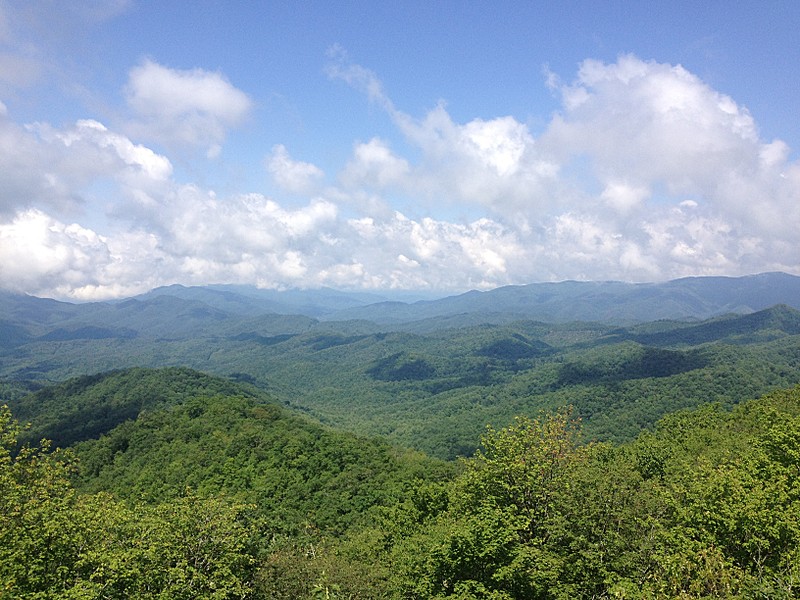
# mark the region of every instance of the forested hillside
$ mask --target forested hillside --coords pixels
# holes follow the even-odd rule
[[[515,415],[535,416],[540,410],[571,404],[583,420],[586,435],[598,440],[629,441],[665,413],[698,405],[710,399],[730,405],[772,390],[800,383],[800,312],[784,304],[745,315],[728,315],[703,321],[656,321],[627,326],[580,322],[560,324],[526,320],[453,326],[453,319],[419,322],[397,330],[362,321],[326,322],[299,315],[251,315],[252,299],[245,301],[247,315],[225,313],[218,307],[166,295],[156,295],[148,301],[128,301],[96,311],[94,324],[64,314],[77,309],[46,302],[42,311],[33,315],[18,306],[15,313],[25,332],[0,355],[0,393],[5,401],[17,401],[36,388],[73,377],[132,367],[184,366],[248,383],[327,424],[363,435],[382,435],[399,446],[413,447],[444,459],[471,455],[484,425],[506,426]],[[59,440],[79,429],[104,428],[135,409],[135,399],[111,401],[107,414],[88,420],[81,415],[80,404],[69,408],[73,422],[38,432]],[[24,411],[47,405],[47,398],[35,398]]]
[[[60,448],[70,447],[81,460],[76,480],[82,489],[113,492],[120,497],[158,501],[182,494],[188,488],[207,495],[224,492],[246,503],[256,502],[275,531],[310,525],[316,528],[340,530],[353,519],[366,519],[370,508],[400,494],[396,486],[412,478],[417,471],[446,473],[451,468],[414,452],[398,450],[375,438],[366,439],[320,427],[278,405],[272,398],[255,388],[183,368],[147,369],[136,368],[70,380],[44,389],[10,405],[15,418],[32,425],[18,435],[20,443],[35,444],[44,437]],[[334,505],[325,512],[321,506]]]
[[[214,377],[189,369],[175,367],[156,370],[136,368],[121,371],[82,376],[41,390],[11,403],[16,419],[33,425],[22,434],[22,441],[34,443],[43,438],[50,439],[57,447],[65,447],[75,443],[96,438],[128,420],[136,419],[140,413],[181,405],[186,399],[196,397],[237,396],[253,400],[269,401],[264,394],[249,386],[237,384],[229,380]]]
[[[730,413],[715,405],[668,415],[652,431],[623,446],[580,444],[580,430],[567,411],[534,421],[523,417],[506,429],[487,431],[479,454],[464,463],[465,470],[442,490],[426,490],[404,505],[385,525],[393,545],[388,557],[396,569],[395,585],[410,597],[529,598],[794,598],[800,591],[800,390],[796,389],[742,404]]]
[[[104,426],[72,434],[76,442],[54,451],[17,446],[22,434],[8,410],[0,411],[0,572],[0,596],[16,598],[545,598],[794,598],[800,590],[800,388],[775,392],[727,409],[718,402],[664,416],[653,429],[624,444],[591,443],[573,410],[563,407],[484,431],[477,454],[450,465],[376,441],[332,431],[293,414],[254,388],[180,369],[133,370],[70,381],[36,393],[49,409],[31,410],[33,395],[15,403],[39,432],[73,420],[68,407],[81,405],[86,419]],[[115,423],[98,418],[125,397],[135,398],[139,408]]]
[[[10,295],[0,295],[0,406],[0,514],[0,598],[514,598],[794,598],[800,593],[800,311],[787,303],[754,310],[766,282],[793,284],[795,278],[773,275],[716,282],[684,280],[656,288],[571,284],[456,297],[452,302],[396,305],[379,320],[332,320],[332,316],[374,310],[370,297],[328,292],[283,297],[230,288],[167,288],[124,302],[77,305]],[[558,308],[571,293],[590,306],[644,306],[667,297],[684,308],[695,303],[699,315],[717,305],[742,308],[710,318],[549,322],[524,318],[526,302]],[[273,308],[303,310],[293,315],[266,311],[267,299]],[[498,310],[484,313],[487,297]]]

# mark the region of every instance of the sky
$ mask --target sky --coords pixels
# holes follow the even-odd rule
[[[0,0],[0,289],[81,302],[126,297],[164,285],[246,284],[275,289],[326,287],[389,293],[406,290],[442,294],[535,282],[573,280],[661,281],[688,276],[737,276],[774,270],[800,274],[800,1],[580,1],[214,2],[206,0]]]

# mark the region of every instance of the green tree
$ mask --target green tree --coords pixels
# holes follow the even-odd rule
[[[558,581],[563,561],[555,534],[562,528],[564,498],[569,492],[575,469],[584,460],[585,450],[578,445],[578,429],[569,411],[563,410],[538,420],[520,416],[510,427],[499,430],[489,428],[475,457],[466,461],[464,473],[456,479],[451,487],[448,508],[421,531],[397,544],[394,559],[401,575],[398,584],[413,597],[542,598]]]
[[[76,565],[76,550],[89,542],[84,522],[73,515],[75,496],[68,479],[73,467],[69,455],[61,452],[48,453],[48,444],[44,443],[41,449],[23,447],[17,451],[16,447],[21,428],[12,418],[8,407],[4,406],[0,408],[0,516],[0,597],[23,597],[40,592],[46,598],[48,590],[69,589]]]
[[[105,494],[82,495],[73,490],[69,478],[75,466],[70,454],[59,451],[48,453],[49,443],[43,442],[40,448],[23,447],[15,453],[21,427],[12,419],[8,407],[0,407],[0,577],[0,597],[24,599],[120,599],[132,597],[146,599],[179,599],[210,598],[221,600],[250,597],[255,563],[249,544],[253,534],[246,519],[248,508],[220,498],[199,498],[191,494],[159,505],[130,507]]]

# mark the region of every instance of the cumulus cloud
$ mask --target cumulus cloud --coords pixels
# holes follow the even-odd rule
[[[52,162],[49,158],[47,149],[42,146],[35,137],[9,119],[4,106],[0,118],[0,216],[12,214],[19,208],[23,208],[39,203],[53,205],[71,204],[70,191],[59,186],[54,173],[47,168]]]
[[[118,133],[112,132],[99,122],[92,120],[82,120],[64,129],[57,129],[45,123],[35,123],[24,126],[16,125],[4,111],[0,111],[0,215],[10,215],[21,209],[35,207],[49,211],[58,216],[74,217],[85,212],[87,202],[92,194],[89,188],[104,181],[123,187],[122,194],[133,195],[142,194],[169,181],[173,167],[168,159]]]
[[[640,185],[660,184],[671,195],[702,194],[710,202],[722,202],[712,193],[720,182],[736,173],[749,176],[760,170],[760,156],[770,147],[780,163],[781,150],[760,141],[755,123],[747,109],[738,105],[729,97],[717,92],[682,67],[643,61],[633,56],[622,56],[617,63],[607,65],[590,59],[584,62],[574,83],[557,87],[563,99],[563,109],[553,120],[541,142],[564,164],[579,156],[590,156],[594,176],[604,184],[625,179]]]
[[[347,221],[348,237],[358,250],[353,254],[364,275],[361,286],[409,289],[442,289],[485,288],[509,282],[520,261],[530,254],[531,248],[524,248],[515,232],[489,219],[480,219],[470,223],[460,224],[429,218],[413,220],[396,211],[390,218],[378,220],[369,216]]]
[[[167,158],[142,145],[133,143],[128,137],[111,131],[99,121],[87,120],[78,120],[73,128],[60,131],[41,125],[29,128],[38,132],[43,140],[49,142],[60,141],[66,150],[65,154],[78,155],[77,162],[97,171],[98,175],[115,171],[122,178],[139,187],[143,186],[146,181],[167,181],[172,173],[172,164]]]
[[[345,167],[341,175],[341,179],[345,186],[357,189],[365,187],[372,189],[384,190],[399,184],[405,184],[410,172],[410,167],[408,161],[394,154],[387,143],[377,138],[375,138],[366,143],[360,143],[355,146],[352,159]]]
[[[540,141],[565,164],[579,156],[590,156],[592,175],[611,192],[620,180],[636,189],[635,202],[622,202],[631,208],[638,206],[650,212],[652,221],[658,217],[668,222],[671,214],[664,204],[676,205],[688,197],[713,216],[716,244],[698,238],[690,246],[699,268],[707,268],[708,262],[719,262],[722,240],[741,240],[748,247],[750,238],[785,239],[800,218],[800,189],[785,173],[795,172],[799,166],[788,162],[789,149],[781,140],[761,141],[755,121],[746,108],[713,89],[680,66],[643,61],[633,56],[622,56],[615,65],[585,60],[574,83],[560,87],[564,107]],[[734,268],[739,257],[729,246],[723,254]],[[703,230],[686,225],[688,231],[700,236]],[[784,254],[781,261],[797,262]]]
[[[404,158],[390,155],[386,144],[377,140],[356,146],[353,159],[344,172],[344,181],[351,186],[359,186],[359,175],[365,184],[375,188],[377,184],[401,188],[424,201],[452,204],[467,203],[490,208],[514,220],[527,218],[522,214],[533,212],[546,196],[553,197],[559,165],[539,149],[527,126],[509,115],[488,120],[477,119],[461,124],[453,121],[442,102],[421,117],[416,118],[396,108],[376,75],[371,71],[350,62],[347,54],[335,47],[327,73],[331,78],[341,80],[366,94],[373,102],[384,109],[410,144],[418,149],[423,157],[420,163],[411,166]],[[372,160],[372,165],[364,159],[380,150],[392,159],[389,177],[376,177],[375,166],[387,164]]]
[[[295,194],[310,194],[316,190],[324,176],[324,172],[315,165],[307,162],[292,160],[285,146],[281,144],[277,144],[272,148],[272,152],[266,161],[266,167],[272,178],[282,189]]]
[[[770,267],[798,271],[798,257],[789,242],[800,220],[800,189],[795,178],[800,166],[789,162],[789,149],[782,140],[761,141],[753,116],[731,98],[715,90],[681,66],[645,61],[629,54],[610,64],[588,59],[581,66],[574,82],[565,85],[556,74],[548,73],[547,82],[561,98],[561,106],[541,136],[535,139],[526,125],[509,116],[456,124],[442,103],[418,119],[397,110],[372,71],[346,64],[339,54],[339,63],[330,73],[369,95],[385,108],[407,140],[421,150],[424,159],[407,170],[408,188],[442,201],[480,205],[534,243],[553,249],[545,255],[558,266],[551,270],[532,262],[522,280],[546,276],[595,278],[656,279],[693,274],[745,273]],[[350,185],[356,185],[353,168],[348,170]],[[364,186],[376,181],[363,172]],[[696,210],[685,210],[691,201]]]
[[[539,136],[512,115],[456,122],[441,102],[420,116],[399,111],[376,75],[336,51],[328,74],[367,95],[390,116],[401,141],[381,136],[353,142],[351,155],[328,180],[318,165],[293,158],[284,144],[274,144],[263,163],[279,191],[293,195],[292,203],[245,190],[220,194],[196,183],[176,180],[170,159],[146,145],[162,131],[165,141],[210,146],[221,144],[228,129],[247,117],[253,102],[218,73],[172,70],[148,61],[132,69],[126,96],[141,128],[122,133],[96,120],[85,119],[61,128],[43,123],[18,125],[0,105],[0,279],[4,286],[36,294],[87,299],[132,294],[162,284],[248,283],[268,287],[412,288],[451,291],[544,280],[577,279],[658,280],[689,275],[740,274],[771,270],[800,271],[795,231],[800,223],[800,166],[782,140],[761,140],[752,114],[681,67],[624,56],[613,64],[585,60],[571,83],[547,75],[560,106]],[[468,207],[471,218],[454,218],[452,208]],[[400,195],[412,210],[391,206]]]
[[[61,289],[75,289],[95,283],[98,267],[109,262],[108,249],[103,239],[94,232],[76,224],[66,225],[55,220],[37,209],[30,209],[19,214],[9,223],[0,225],[0,278],[15,289],[23,290],[38,289],[56,290]]]
[[[129,126],[135,135],[170,145],[175,143],[206,148],[208,154],[212,156],[218,152],[228,130],[242,123],[251,111],[253,103],[247,94],[233,86],[222,74],[201,69],[183,70],[170,69],[151,60],[146,60],[131,70],[125,91],[127,102],[139,119]]]
[[[0,277],[6,289],[44,296],[77,300],[92,300],[128,296],[144,292],[175,276],[176,257],[166,254],[160,247],[158,237],[149,232],[133,230],[106,236],[76,223],[66,223],[52,217],[37,209],[21,211],[11,222],[0,222]]]
[[[650,192],[648,188],[643,186],[633,186],[625,182],[612,180],[607,183],[599,198],[613,209],[621,213],[626,214],[641,206],[646,199],[650,196]]]

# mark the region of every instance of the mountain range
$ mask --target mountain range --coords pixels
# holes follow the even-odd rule
[[[554,283],[539,283],[517,286],[507,286],[484,292],[475,291],[435,300],[410,303],[386,302],[344,309],[327,317],[338,319],[365,319],[385,324],[400,323],[467,314],[495,315],[502,313],[519,318],[555,323],[581,321],[626,324],[664,319],[705,319],[728,313],[747,314],[778,304],[800,308],[800,277],[779,273],[766,273],[743,277],[700,277],[679,279],[660,283],[587,282],[569,281]]]
[[[623,325],[666,319],[677,320],[700,320],[727,314],[749,314],[781,303],[800,310],[800,277],[782,273],[766,273],[742,277],[700,277],[679,279],[662,283],[585,282],[570,281],[502,287],[488,291],[473,291],[432,300],[392,301],[376,294],[337,291],[329,289],[277,291],[230,285],[187,287],[176,285],[158,288],[140,296],[118,301],[75,304],[24,295],[0,293],[0,347],[14,347],[41,335],[65,338],[129,337],[150,332],[167,338],[217,329],[220,324],[273,315],[294,315],[307,317],[290,322],[281,319],[281,329],[307,328],[315,321],[367,321],[389,329],[435,329],[484,323],[504,323],[523,319],[554,323],[586,321]]]
[[[368,294],[324,290],[280,292],[230,286],[160,288],[141,296],[118,301],[75,304],[15,294],[0,294],[0,400],[14,400],[45,385],[117,369],[136,367],[186,367],[258,386],[280,401],[325,423],[361,434],[384,435],[397,444],[419,448],[444,459],[470,453],[485,424],[504,425],[514,416],[563,405],[576,406],[590,434],[603,439],[628,439],[666,412],[715,400],[730,404],[800,380],[800,278],[778,272],[739,278],[697,278],[654,284],[568,282],[510,287],[425,301],[389,302]]]
[[[649,597],[675,597],[688,572],[697,572],[696,590],[730,590],[725,564],[739,575],[747,564],[760,597],[789,597],[797,578],[797,485],[800,378],[800,277],[773,273],[741,278],[697,278],[654,284],[568,282],[514,286],[431,300],[392,301],[381,296],[328,290],[278,292],[238,286],[163,287],[132,299],[81,304],[0,292],[0,445],[0,489],[0,540],[0,579],[42,587],[55,574],[48,597],[64,597],[64,585],[101,590],[103,597],[144,597],[142,590],[165,589],[161,576],[177,582],[171,598],[188,589],[183,577],[201,563],[229,582],[232,564],[242,565],[241,580],[253,585],[259,598],[350,597],[433,597],[417,583],[430,573],[481,574],[489,563],[499,572],[522,572],[517,556],[545,565],[547,585],[563,584],[558,597],[573,597],[590,582],[603,598],[640,590],[641,575],[678,564],[674,586],[657,588]],[[542,529],[538,507],[531,522],[518,520],[529,500],[560,511]],[[621,581],[609,564],[631,578],[628,587],[601,588]],[[30,448],[43,439],[52,440],[55,454]],[[492,597],[539,597],[532,589]],[[548,539],[553,560],[539,561]],[[36,557],[59,556],[59,569]],[[654,553],[651,537],[660,530],[661,546]],[[764,556],[774,557],[766,579]],[[179,554],[189,548],[194,554],[188,563]],[[30,597],[5,584],[14,597]]]

